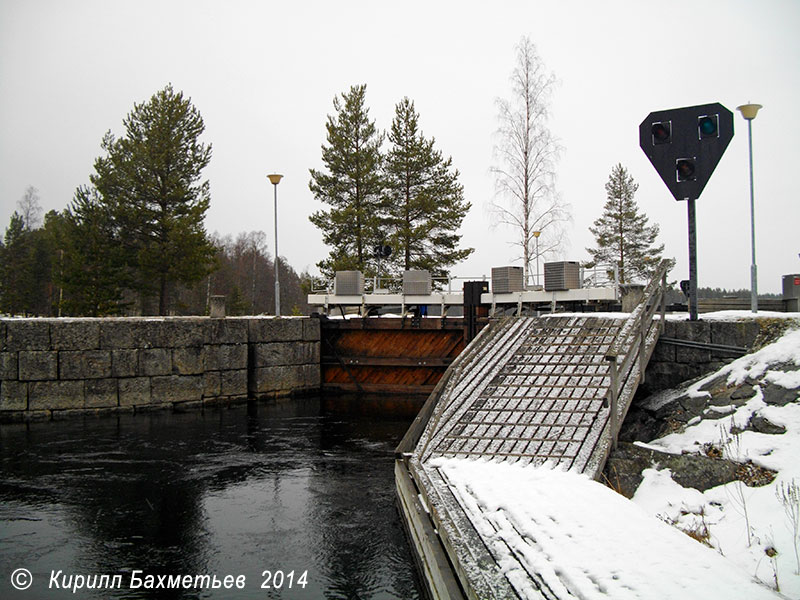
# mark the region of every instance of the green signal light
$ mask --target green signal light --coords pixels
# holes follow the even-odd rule
[[[718,137],[718,115],[705,115],[698,118],[698,130],[700,138],[713,137]]]

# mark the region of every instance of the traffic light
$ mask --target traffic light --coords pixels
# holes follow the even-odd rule
[[[698,199],[733,136],[733,114],[719,103],[710,104],[653,112],[640,125],[640,146],[650,160],[676,200]]]

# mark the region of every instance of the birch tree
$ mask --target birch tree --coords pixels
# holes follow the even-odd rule
[[[495,223],[510,227],[514,232],[511,244],[519,250],[524,272],[524,279],[527,284],[533,261],[539,256],[556,254],[564,245],[564,226],[571,218],[570,207],[561,201],[555,186],[555,169],[561,148],[548,126],[548,114],[552,91],[556,81],[555,76],[547,71],[530,38],[524,37],[517,46],[516,64],[511,77],[511,96],[497,100],[498,116],[497,140],[494,149],[496,164],[491,170],[495,178],[496,193],[490,207]],[[536,241],[538,234],[538,256]]]

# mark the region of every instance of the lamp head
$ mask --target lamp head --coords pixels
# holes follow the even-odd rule
[[[267,177],[273,185],[277,185],[281,180],[283,176],[282,174],[269,174]]]
[[[738,109],[746,120],[753,120],[756,116],[758,112],[763,106],[759,104],[746,104],[737,107],[737,111]]]

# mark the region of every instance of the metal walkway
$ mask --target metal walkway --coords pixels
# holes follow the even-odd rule
[[[657,340],[663,324],[666,269],[664,264],[645,290],[642,301],[631,315],[609,316],[550,316],[534,318],[514,317],[495,322],[481,332],[449,368],[397,450],[396,476],[398,495],[422,567],[434,596],[474,598],[516,598],[518,593],[500,571],[490,545],[478,533],[435,463],[438,457],[480,458],[534,465],[550,463],[597,478],[601,472]],[[542,588],[542,598],[555,598]],[[663,319],[653,319],[660,310]],[[527,573],[535,581],[536,573]]]

